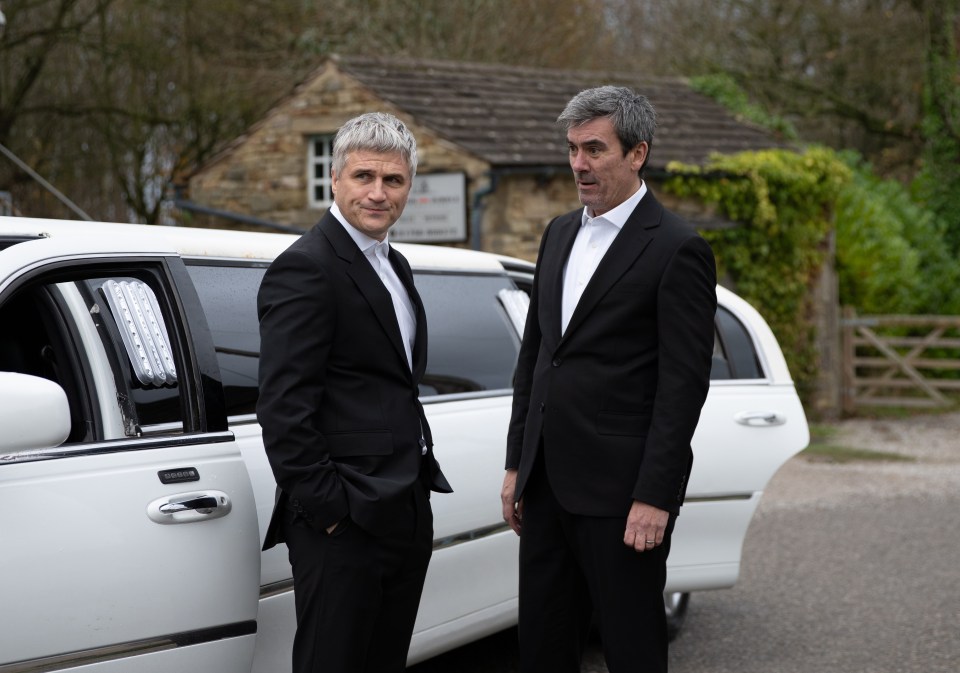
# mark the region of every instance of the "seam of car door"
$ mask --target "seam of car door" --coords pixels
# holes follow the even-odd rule
[[[5,454],[0,454],[0,465],[55,459],[132,451],[178,447],[235,441],[234,434],[230,431],[220,431],[218,432],[171,436],[128,438],[92,443],[78,444]]]

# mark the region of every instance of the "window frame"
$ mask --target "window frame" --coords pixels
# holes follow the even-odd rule
[[[482,277],[502,280],[513,289],[521,289],[514,278],[506,272],[484,271],[450,268],[421,268],[413,267],[414,280],[419,292],[421,286],[415,282],[421,277],[432,276]],[[421,404],[426,405],[454,401],[509,396],[513,395],[513,385],[503,388],[492,388],[481,390],[420,396]],[[492,294],[490,298],[499,314],[505,329],[515,349],[513,370],[510,377],[511,382],[516,375],[516,356],[519,352],[521,340],[506,309],[500,301],[496,294]],[[430,321],[436,321],[436,316],[428,311],[428,335]],[[429,338],[431,343],[437,338],[431,334]]]
[[[189,267],[223,267],[253,269],[266,271],[272,262],[265,259],[246,259],[219,257],[190,256],[183,258],[185,272],[190,275]],[[230,414],[228,401],[226,399],[226,388],[221,371],[220,376],[221,390],[223,390],[225,412],[229,425],[245,424],[258,422],[255,412],[239,414]],[[219,372],[219,350],[213,339],[213,332],[208,323],[207,328]],[[197,299],[206,320],[206,314],[196,284],[190,276],[192,286],[197,294]],[[254,303],[254,310],[256,313],[256,295],[251,299]],[[256,357],[259,361],[259,349]]]
[[[0,305],[5,305],[17,295],[27,292],[44,292],[52,298],[50,305],[56,309],[58,338],[64,341],[70,357],[71,376],[80,377],[78,394],[85,399],[71,399],[71,406],[79,403],[94,417],[95,436],[9,459],[11,463],[83,455],[90,455],[233,440],[224,422],[218,422],[217,387],[220,371],[210,368],[209,358],[202,353],[210,335],[204,336],[205,323],[191,327],[186,314],[195,314],[199,303],[188,280],[180,258],[146,253],[142,256],[91,257],[52,261],[31,268],[15,278],[0,292]],[[101,424],[104,412],[99,406],[96,384],[80,327],[72,317],[65,314],[66,298],[63,292],[53,293],[49,289],[61,283],[77,284],[81,296],[85,295],[86,281],[121,277],[138,279],[150,286],[156,296],[164,319],[179,374],[178,393],[182,430],[172,434],[145,433],[108,438]],[[127,356],[113,335],[109,335],[110,344],[104,344],[108,360]],[[117,385],[116,394],[129,395],[132,383],[111,371],[107,376]]]
[[[332,183],[333,147],[334,134],[314,134],[307,137],[307,203],[309,209],[322,210],[329,208],[333,203]],[[323,177],[316,177],[316,169],[318,165],[323,166]],[[322,191],[323,199],[316,199],[316,193],[318,188]],[[322,144],[322,152],[318,155],[316,151],[318,142]]]
[[[719,340],[721,350],[730,368],[730,379],[711,379],[710,384],[723,386],[770,383],[771,379],[769,373],[770,369],[763,349],[758,346],[759,341],[750,321],[738,312],[734,308],[720,303],[717,308],[717,313],[714,319],[715,337]],[[729,336],[725,327],[721,324],[720,311],[726,312],[742,329],[746,340],[750,346],[757,365],[759,376],[755,377],[739,377],[735,363],[731,361],[728,342]]]

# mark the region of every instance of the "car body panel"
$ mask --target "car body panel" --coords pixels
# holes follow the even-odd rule
[[[184,670],[178,661],[222,673],[249,669],[255,642],[259,556],[253,492],[243,460],[229,433],[224,431],[117,437],[104,425],[101,439],[20,451],[0,438],[0,560],[0,593],[4,612],[0,634],[0,671],[57,670],[81,666],[87,671]],[[101,350],[87,349],[82,325],[92,314],[85,304],[78,313],[67,289],[73,285],[44,280],[51,274],[76,273],[114,258],[149,258],[156,269],[163,269],[156,243],[139,246],[133,238],[122,240],[37,240],[0,250],[0,306],[30,283],[42,284],[51,299],[61,301],[53,330],[83,352],[86,373],[110,370]],[[205,510],[151,514],[151,506],[172,505],[197,494],[216,494],[218,499]],[[118,389],[102,390],[108,378],[90,376],[88,393],[97,408],[118,402]],[[188,471],[196,477],[188,483],[164,483],[158,473]],[[5,387],[0,397],[18,393]],[[17,325],[6,323],[3,330],[16,329]]]

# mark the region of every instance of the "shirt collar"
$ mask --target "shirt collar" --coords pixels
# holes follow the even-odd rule
[[[582,214],[581,224],[586,225],[589,221],[596,220],[603,220],[614,225],[618,230],[622,228],[625,223],[647,191],[646,183],[642,179],[639,189],[629,198],[614,208],[601,215],[594,218],[589,215],[587,207],[584,207]]]
[[[389,252],[389,233],[384,239],[382,243],[376,239],[369,236],[349,224],[336,203],[333,203],[330,208],[330,213],[337,219],[364,254],[373,254],[376,252],[380,252],[385,255]]]

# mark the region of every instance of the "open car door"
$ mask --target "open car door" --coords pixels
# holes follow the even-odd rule
[[[258,525],[249,476],[226,422],[216,360],[199,301],[180,258],[144,241],[32,239],[0,250],[0,595],[0,673],[71,670],[139,673],[201,670],[209,673],[250,671],[255,641],[260,559]]]

